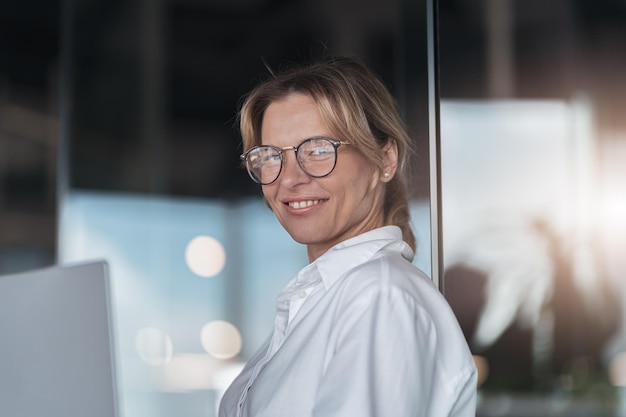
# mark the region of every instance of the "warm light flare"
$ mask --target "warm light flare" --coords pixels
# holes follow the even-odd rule
[[[602,211],[604,222],[608,227],[615,226],[622,228],[626,227],[626,191],[622,192],[612,192],[608,193],[603,200]]]

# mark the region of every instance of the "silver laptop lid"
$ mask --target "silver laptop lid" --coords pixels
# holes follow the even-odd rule
[[[114,367],[111,311],[108,268],[106,262],[100,261],[83,264],[60,266],[24,273],[0,277],[0,416],[23,417],[117,417],[117,395]]]

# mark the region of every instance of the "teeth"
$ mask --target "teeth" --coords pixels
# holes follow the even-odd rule
[[[312,206],[312,205],[319,204],[320,200],[309,200],[305,201],[298,201],[288,202],[289,206],[296,209],[300,209]]]

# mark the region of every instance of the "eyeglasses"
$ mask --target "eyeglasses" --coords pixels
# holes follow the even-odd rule
[[[239,157],[245,162],[246,168],[250,176],[254,181],[263,185],[271,184],[278,179],[285,161],[284,151],[293,149],[299,166],[309,177],[320,178],[329,175],[335,167],[337,158],[337,148],[341,145],[346,145],[350,142],[340,141],[324,137],[313,137],[305,140],[296,146],[280,148],[268,145],[262,145],[253,147]]]

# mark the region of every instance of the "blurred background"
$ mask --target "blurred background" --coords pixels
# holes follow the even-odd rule
[[[307,261],[305,249],[291,241],[261,202],[259,189],[239,166],[240,142],[234,122],[239,99],[273,68],[329,54],[357,54],[381,76],[396,97],[411,132],[416,153],[411,163],[412,214],[419,244],[415,264],[431,274],[430,199],[436,192],[430,177],[429,132],[430,123],[426,1],[191,0],[27,0],[0,4],[0,275],[74,261],[102,258],[110,261],[113,285],[121,401],[123,416],[213,416],[224,387],[270,332],[276,294]],[[626,2],[622,0],[437,0],[440,152],[440,177],[443,271],[440,286],[458,317],[480,370],[478,416],[626,416],[626,256]]]

